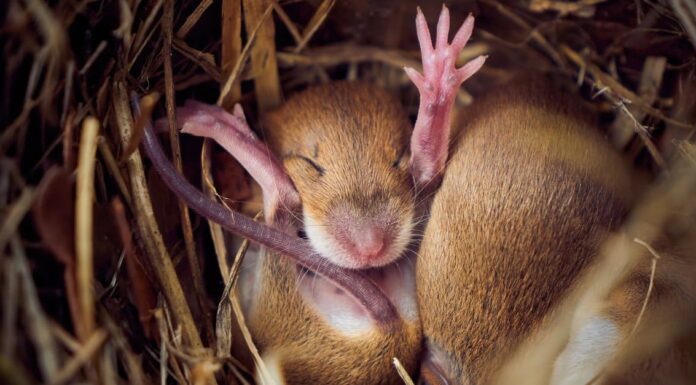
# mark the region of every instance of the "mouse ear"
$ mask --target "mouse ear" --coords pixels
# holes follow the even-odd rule
[[[272,224],[277,222],[280,216],[300,208],[300,199],[299,194],[278,160],[270,150],[250,129],[240,105],[235,105],[232,115],[220,107],[189,100],[184,106],[177,109],[177,123],[183,132],[197,136],[209,138],[214,140],[236,158],[263,189],[264,213],[266,222]]]
[[[448,153],[451,114],[456,94],[461,84],[480,69],[486,58],[481,55],[460,68],[455,68],[455,62],[471,35],[474,23],[474,17],[469,15],[458,31],[450,44],[448,38],[450,21],[448,9],[444,5],[438,21],[435,46],[433,47],[429,30],[424,16],[419,7],[416,19],[416,28],[421,52],[423,67],[423,74],[412,68],[404,68],[407,75],[419,90],[420,100],[417,118],[411,140],[411,151],[410,168],[416,182],[423,187],[436,183],[443,172]]]

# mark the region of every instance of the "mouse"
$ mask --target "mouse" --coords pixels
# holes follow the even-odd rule
[[[594,280],[607,264],[616,263],[617,255],[603,255],[602,243],[621,235],[620,229],[645,188],[635,172],[599,131],[591,113],[578,96],[554,86],[550,78],[537,74],[525,74],[477,99],[472,106],[461,113],[460,132],[454,140],[441,186],[434,198],[416,263],[416,284],[419,314],[423,331],[424,346],[420,374],[420,384],[499,384],[520,383],[565,385],[590,383],[605,374],[606,366],[629,339],[648,288],[650,257],[612,284],[597,300],[586,301],[599,284]],[[686,260],[665,256],[655,282],[655,291],[641,324],[647,335],[662,313],[674,318],[693,317],[693,310],[687,312],[695,285],[675,269],[684,269]],[[505,371],[517,362],[517,374]]]
[[[579,274],[597,253],[598,242],[621,223],[631,204],[630,173],[622,159],[605,144],[577,103],[566,103],[567,97],[545,86],[543,78],[532,81],[518,79],[477,100],[472,108],[463,112],[460,135],[455,139],[442,183],[432,203],[431,214],[419,251],[416,272],[418,303],[426,346],[421,373],[423,383],[472,384],[488,383],[503,359],[556,308]]]
[[[419,111],[412,129],[403,109],[392,95],[377,87],[364,83],[337,82],[311,87],[290,97],[285,104],[261,117],[262,141],[251,129],[239,104],[229,113],[218,107],[189,100],[177,110],[177,122],[182,132],[213,139],[234,156],[259,184],[263,193],[264,215],[267,226],[305,239],[320,256],[315,262],[303,265],[278,257],[282,250],[261,250],[245,257],[238,285],[243,310],[253,338],[276,383],[381,384],[401,382],[391,364],[393,357],[399,358],[409,373],[415,373],[421,342],[414,284],[413,258],[404,257],[414,240],[412,234],[420,223],[417,192],[426,190],[439,183],[447,152],[446,142],[456,90],[483,65],[486,57],[480,57],[459,68],[455,68],[455,60],[471,35],[474,21],[470,15],[449,42],[449,11],[444,5],[438,21],[434,46],[423,14],[418,8],[416,24],[423,62],[423,72],[408,67],[405,72],[420,92]],[[354,289],[350,295],[323,274],[315,274],[316,268],[331,266],[355,271],[375,283],[388,298],[398,316],[381,321],[358,300],[360,289]]]

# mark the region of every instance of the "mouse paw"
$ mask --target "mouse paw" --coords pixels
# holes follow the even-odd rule
[[[472,33],[474,22],[473,16],[469,15],[455,35],[451,43],[448,43],[450,20],[448,8],[444,4],[438,22],[435,43],[433,47],[429,30],[424,16],[419,7],[416,19],[416,28],[421,52],[423,67],[423,74],[412,68],[405,68],[406,73],[420,91],[420,103],[411,143],[411,171],[419,185],[426,186],[436,181],[443,171],[447,156],[451,115],[457,90],[463,82],[479,70],[487,58],[480,56],[460,68],[456,68],[455,64],[457,57],[468,41]]]
[[[473,31],[474,19],[472,15],[468,16],[453,38],[452,42],[448,44],[448,38],[450,23],[449,9],[443,5],[436,29],[436,35],[435,46],[433,47],[430,33],[424,16],[419,7],[416,22],[416,27],[421,53],[423,68],[422,74],[412,68],[405,68],[406,73],[420,91],[421,96],[430,98],[431,103],[440,104],[452,99],[461,84],[480,69],[485,60],[485,56],[480,56],[460,68],[454,67],[459,54],[468,41]]]
[[[185,105],[177,109],[177,121],[182,132],[197,136],[210,138],[216,140],[221,136],[231,135],[243,137],[252,140],[258,140],[255,134],[250,129],[240,105],[235,105],[234,110],[232,114],[217,106],[202,103],[192,100],[187,100]]]
[[[213,139],[233,156],[261,186],[264,197],[264,212],[268,223],[274,223],[281,211],[293,211],[300,206],[299,195],[293,184],[285,172],[281,163],[249,127],[242,108],[239,104],[235,105],[232,114],[217,106],[188,100],[185,105],[177,109],[177,122],[182,132],[196,136]],[[168,123],[159,121],[157,125]]]

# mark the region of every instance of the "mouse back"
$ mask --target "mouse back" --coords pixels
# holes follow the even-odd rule
[[[622,159],[602,139],[592,124],[592,117],[567,95],[536,82],[522,82],[483,97],[463,113],[460,136],[455,140],[442,185],[433,202],[431,217],[422,242],[417,267],[417,285],[420,311],[431,363],[460,384],[478,383],[487,377],[513,348],[538,327],[562,300],[580,273],[597,253],[602,238],[620,223],[631,203],[630,174]]]

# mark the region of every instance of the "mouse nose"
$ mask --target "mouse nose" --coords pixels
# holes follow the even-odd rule
[[[385,245],[385,231],[369,223],[367,226],[361,226],[353,229],[352,233],[352,241],[355,246],[355,248],[359,255],[365,257],[375,257],[381,254]]]
[[[382,266],[394,259],[394,246],[399,229],[397,220],[385,210],[374,210],[368,214],[352,207],[346,208],[338,207],[327,216],[328,228],[324,245],[330,245],[333,249],[326,254],[333,253],[339,265],[361,269]]]

